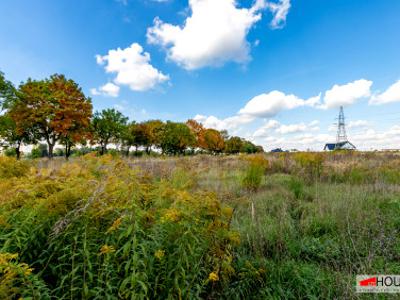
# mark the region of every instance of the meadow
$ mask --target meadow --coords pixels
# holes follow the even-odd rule
[[[69,160],[18,160],[0,156],[0,299],[359,299],[387,299],[389,295],[361,295],[355,293],[355,274],[400,274],[400,153],[371,153],[354,152],[310,153],[242,154],[242,155],[211,155],[128,158],[117,155],[97,156],[93,153]]]

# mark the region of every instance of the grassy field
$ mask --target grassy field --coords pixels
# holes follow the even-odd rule
[[[356,274],[400,274],[400,155],[396,153],[344,153],[293,153],[213,157],[209,156],[128,159],[110,156],[97,157],[93,155],[75,158],[71,162],[34,160],[17,161],[0,156],[0,299],[184,299],[376,299],[371,295],[357,295],[354,288]]]

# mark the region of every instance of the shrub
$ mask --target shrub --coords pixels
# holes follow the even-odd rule
[[[44,282],[31,272],[34,270],[26,264],[18,262],[18,254],[15,254],[0,252],[0,299],[50,299],[48,290],[45,286]]]
[[[319,179],[320,175],[321,175],[324,158],[323,154],[319,153],[302,152],[300,153],[295,153],[294,155],[294,159],[300,167],[302,169],[298,170],[305,175],[307,179],[312,180]]]
[[[305,197],[304,185],[303,181],[297,178],[293,177],[291,177],[288,183],[288,186],[291,191],[292,191],[295,198],[296,199],[301,199]]]
[[[4,179],[7,178],[19,177],[23,176],[27,174],[29,170],[30,164],[28,161],[19,161],[14,158],[8,157],[0,156],[0,178]]]
[[[256,191],[260,186],[265,173],[269,165],[268,161],[263,154],[257,154],[246,157],[248,164],[246,168],[245,173],[242,179],[242,187],[249,191]]]
[[[47,145],[45,144],[39,144],[39,145],[33,148],[32,148],[30,156],[30,158],[34,158],[32,159],[46,157],[48,156],[48,152]]]
[[[16,157],[16,149],[14,148],[8,148],[4,150],[4,155],[10,157]]]

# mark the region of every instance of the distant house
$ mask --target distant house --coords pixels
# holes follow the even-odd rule
[[[345,142],[333,143],[327,143],[324,148],[325,151],[342,150],[355,150],[356,148],[352,143],[348,141],[343,141]]]
[[[273,153],[282,152],[284,152],[281,148],[277,148],[270,151]]]

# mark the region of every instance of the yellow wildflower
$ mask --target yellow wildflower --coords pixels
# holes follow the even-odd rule
[[[231,207],[225,206],[221,209],[222,216],[223,215],[228,218],[231,218],[233,213],[233,209]]]
[[[217,272],[211,272],[209,275],[208,279],[211,281],[215,282],[219,280],[219,277]]]
[[[112,246],[107,245],[103,245],[100,250],[101,255],[102,254],[106,254],[115,252],[115,248]]]
[[[11,254],[13,253],[0,253],[0,265],[4,265],[8,264],[8,262],[12,260],[17,258],[18,256],[18,254],[17,253]]]
[[[158,260],[162,260],[162,259],[165,255],[165,251],[163,250],[157,250],[154,255]]]
[[[162,221],[167,222],[165,221],[175,222],[179,220],[180,218],[181,213],[176,209],[174,208],[172,208],[167,210],[162,219]]]
[[[230,232],[228,236],[229,240],[235,245],[239,245],[241,241],[240,238],[240,234],[237,232]]]
[[[121,217],[117,219],[116,219],[107,231],[107,233],[117,230],[122,222],[122,217]]]

